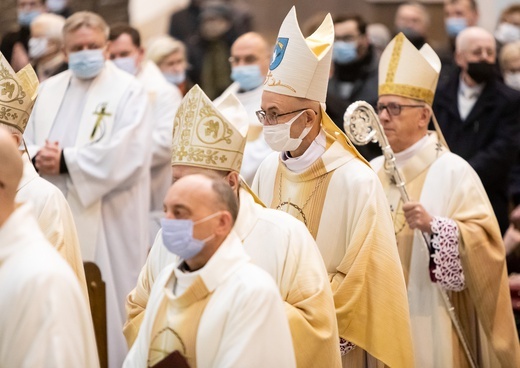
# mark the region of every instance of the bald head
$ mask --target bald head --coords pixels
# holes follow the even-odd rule
[[[468,27],[459,33],[456,39],[456,52],[468,50],[475,42],[480,43],[484,42],[489,45],[493,45],[493,47],[496,51],[496,45],[494,37],[492,34],[483,28],[479,27]]]
[[[397,30],[411,30],[416,33],[423,36],[426,35],[430,22],[430,18],[425,6],[417,2],[410,2],[400,5],[397,9],[394,22]]]
[[[263,36],[255,32],[249,32],[238,37],[231,47],[231,55],[230,59],[232,67],[234,66],[247,65],[253,65],[255,64],[259,66],[263,76],[267,75],[270,59],[271,51],[268,43]]]
[[[180,178],[170,187],[164,202],[166,217],[173,220],[193,220],[192,234],[193,238],[203,241],[204,245],[202,249],[194,255],[186,256],[184,259],[191,270],[197,270],[204,266],[228,236],[231,231],[238,212],[238,206],[235,194],[229,185],[217,174],[209,172],[202,174],[188,175]]]
[[[187,208],[192,212],[202,210],[201,216],[207,215],[219,211],[228,211],[234,223],[238,214],[238,205],[236,196],[229,184],[225,181],[221,175],[208,170],[203,172],[190,174],[181,177],[176,180],[170,189],[165,200],[165,208],[173,204],[182,202],[182,205]]]
[[[23,171],[23,163],[17,147],[10,132],[0,126],[0,223],[1,225],[14,209],[14,202],[17,190]]]

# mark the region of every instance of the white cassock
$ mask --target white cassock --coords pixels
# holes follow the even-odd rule
[[[251,185],[256,172],[262,161],[273,151],[266,142],[264,138],[262,125],[256,116],[256,111],[261,110],[261,101],[263,90],[263,84],[251,91],[239,92],[239,84],[235,82],[228,87],[218,98],[213,101],[216,105],[229,94],[234,94],[242,104],[248,113],[249,119],[249,127],[240,174],[246,181],[248,185]]]
[[[268,272],[278,285],[280,295],[285,303],[285,309],[293,338],[298,367],[312,367],[314,362],[318,360],[328,367],[334,367],[340,364],[337,329],[332,295],[324,265],[314,240],[302,223],[283,212],[265,208],[255,202],[252,196],[244,189],[240,189],[239,195],[240,205],[238,217],[234,229],[243,243],[244,249],[251,258],[251,262]],[[142,270],[136,287],[128,297],[127,304],[128,320],[125,326],[125,336],[131,346],[138,332],[149,301],[151,290],[161,271],[169,265],[178,263],[177,257],[166,249],[162,240],[162,231],[159,231],[145,265]]]
[[[140,332],[125,361],[124,368],[136,367],[144,368],[154,364],[177,349],[181,351],[191,367],[220,367],[224,368],[235,367],[296,367],[294,353],[288,324],[279,292],[273,280],[265,271],[250,263],[239,237],[232,231],[205,266],[198,271],[187,273],[180,270],[176,264],[169,265],[160,273],[152,290],[148,306]],[[168,331],[172,331],[178,340],[168,340]],[[203,304],[199,311],[194,311],[198,303]],[[189,298],[195,293],[197,297]]]
[[[83,259],[95,262],[100,268],[106,285],[107,307],[107,320],[110,367],[120,367],[127,350],[121,329],[125,320],[124,302],[127,294],[134,287],[140,270],[145,261],[148,247],[148,220],[150,197],[150,177],[149,173],[151,137],[151,132],[145,121],[147,102],[145,91],[134,77],[119,69],[108,60],[103,70],[95,79],[86,81],[75,78],[70,71],[66,71],[45,81],[40,87],[40,92],[25,133],[26,140],[33,155],[47,140],[60,142],[69,173],[44,177],[61,189],[70,205],[77,228]]]
[[[149,101],[149,117],[151,121],[150,127],[153,141],[152,148],[151,175],[150,231],[149,244],[151,246],[157,233],[160,228],[160,218],[164,217],[163,204],[164,198],[168,189],[171,185],[172,180],[171,175],[171,148],[173,125],[176,112],[182,100],[182,95],[177,87],[167,81],[156,65],[150,61],[145,61],[141,70],[137,77],[144,87],[148,95]]]
[[[52,368],[85,367],[99,367],[98,357],[91,316],[76,278],[68,265],[47,241],[39,229],[29,204],[19,206],[0,228],[0,366],[5,367],[45,367]]]
[[[40,177],[25,152],[22,157],[24,167],[23,174],[17,190],[16,201],[20,203],[30,203],[35,217],[41,230],[48,241],[64,258],[77,276],[80,286],[88,302],[88,294],[80,246],[72,214],[69,206],[61,191],[55,186],[46,180]]]

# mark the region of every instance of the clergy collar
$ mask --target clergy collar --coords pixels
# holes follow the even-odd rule
[[[203,267],[196,271],[192,272],[185,272],[180,269],[181,264],[173,269],[175,276],[178,281],[178,285],[187,288],[193,283],[198,276],[200,276],[209,292],[212,292],[232,274],[238,266],[244,263],[249,262],[250,258],[246,253],[240,240],[233,229],[224,241],[213,255]]]
[[[300,173],[304,171],[308,168],[317,160],[323,155],[326,150],[326,137],[325,133],[322,128],[320,132],[314,140],[306,151],[300,156],[295,158],[288,156],[288,152],[282,152],[280,156],[282,161],[287,168],[291,171],[296,173]]]
[[[478,85],[472,87],[467,85],[464,80],[462,76],[463,75],[460,75],[459,79],[459,94],[460,94],[465,97],[470,99],[473,98],[480,96],[481,93],[485,85],[485,83],[477,84]]]
[[[398,153],[393,154],[395,155],[396,163],[398,167],[401,167],[421,149],[425,144],[428,140],[429,136],[427,133],[425,136],[411,146],[404,150]]]

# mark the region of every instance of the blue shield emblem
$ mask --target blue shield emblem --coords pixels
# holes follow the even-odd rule
[[[273,70],[277,68],[280,64],[283,59],[286,49],[288,44],[289,38],[278,38],[276,42],[273,54],[273,57],[269,67],[270,70]]]

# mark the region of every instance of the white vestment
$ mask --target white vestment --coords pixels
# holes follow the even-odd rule
[[[61,191],[55,186],[46,180],[40,177],[25,152],[22,156],[24,167],[23,175],[17,190],[16,201],[20,203],[30,203],[35,217],[41,230],[48,241],[63,257],[68,263],[76,275],[82,290],[87,301],[88,301],[88,294],[80,246],[72,214],[69,206]]]
[[[263,128],[256,115],[256,111],[260,110],[261,101],[263,90],[263,84],[251,91],[239,92],[239,85],[236,81],[228,87],[213,103],[217,104],[229,94],[234,94],[246,109],[249,117],[249,127],[240,174],[246,181],[248,185],[251,185],[255,174],[262,161],[273,151],[265,141],[263,133]]]
[[[514,355],[518,359],[518,343],[509,340],[515,327],[512,322],[510,301],[505,303],[498,291],[508,287],[495,281],[504,272],[503,283],[505,283],[505,270],[504,253],[499,230],[493,211],[478,175],[464,159],[450,152],[439,143],[435,133],[431,133],[397,158],[397,165],[404,180],[411,186],[415,179],[427,170],[420,196],[418,200],[430,216],[449,218],[457,223],[459,243],[458,247],[467,286],[464,291],[449,293],[461,321],[465,336],[480,367],[492,367],[503,366],[494,355],[490,342],[494,340],[502,348],[501,354],[511,367],[516,366]],[[414,230],[408,281],[408,296],[416,367],[467,367],[465,362],[458,363],[458,356],[465,356],[456,335],[452,330],[452,323],[437,284],[432,282],[430,274],[430,253],[425,245],[420,231]],[[484,314],[496,324],[493,333],[510,341],[504,342],[493,336],[487,338],[481,323],[482,316],[475,312],[475,306],[484,310]],[[389,181],[385,186],[390,205],[395,209],[399,208],[400,192],[395,185],[388,185]],[[384,157],[380,156],[370,162],[374,170],[383,172]],[[491,309],[478,294],[492,295]],[[395,222],[399,224],[405,221],[404,214],[397,213]],[[466,327],[466,319],[474,319],[471,327]],[[498,328],[499,323],[507,325],[508,329]],[[456,301],[466,298],[463,303]],[[480,266],[475,262],[479,258]],[[453,346],[459,346],[459,352]],[[471,272],[476,267],[476,274]]]
[[[251,262],[268,272],[278,285],[280,295],[285,303],[285,308],[291,330],[298,366],[311,367],[316,358],[331,368],[339,366],[339,343],[332,295],[324,265],[312,236],[301,222],[282,212],[265,208],[255,202],[252,196],[244,189],[239,190],[240,207],[234,230],[242,241],[245,250],[251,258]],[[159,231],[145,265],[142,270],[136,287],[128,297],[127,310],[129,314],[125,330],[126,339],[131,343],[137,334],[150,297],[150,292],[157,279],[160,272],[169,265],[178,263],[177,257],[166,249],[162,240],[162,231]]]
[[[288,324],[280,295],[272,279],[265,271],[250,263],[238,236],[232,231],[205,266],[196,272],[211,295],[209,300],[200,318],[195,341],[195,350],[197,367],[220,367],[224,368],[237,367],[296,367],[294,353]],[[136,367],[143,368],[148,367],[149,348],[153,339],[152,333],[155,320],[160,317],[165,323],[164,328],[168,327],[169,316],[157,314],[161,304],[177,298],[195,281],[192,275],[184,273],[178,269],[176,264],[170,264],[158,276],[153,288],[140,332],[125,361],[124,368]],[[177,284],[184,287],[176,289]]]
[[[46,367],[51,368],[86,367],[99,367],[99,363],[91,316],[76,278],[68,265],[56,251],[52,248],[39,229],[29,204],[19,206],[0,228],[0,366],[5,367]]]
[[[107,61],[101,73],[90,82],[78,81],[69,70],[52,77],[40,85],[40,92],[25,133],[26,140],[31,151],[35,152],[44,145],[51,132],[54,137],[63,137],[63,153],[69,173],[44,177],[62,190],[71,208],[77,228],[83,259],[95,262],[99,267],[106,285],[107,307],[107,324],[109,340],[109,364],[111,368],[120,367],[127,350],[121,330],[125,319],[124,302],[127,294],[134,287],[140,270],[145,261],[148,247],[148,220],[150,197],[150,177],[149,170],[151,145],[151,131],[145,121],[147,99],[144,90],[135,78]],[[68,100],[75,108],[82,107],[81,111],[69,111],[63,100]],[[77,120],[70,122],[60,121],[59,116],[69,118],[77,116]],[[69,94],[76,95],[82,101],[70,101]],[[77,133],[75,139],[68,136],[68,129]],[[86,89],[86,93],[80,95],[77,91]],[[55,127],[62,127],[67,131],[61,132]]]
[[[148,95],[149,103],[149,112],[148,119],[151,119],[149,127],[152,131],[152,139],[151,184],[150,223],[150,230],[149,245],[151,246],[159,228],[160,230],[160,218],[164,217],[163,204],[164,198],[168,189],[171,185],[171,148],[173,125],[176,112],[182,100],[182,96],[178,88],[166,80],[157,66],[152,61],[145,61],[137,77],[144,87]]]
[[[403,366],[411,361],[411,341],[406,291],[390,216],[384,192],[377,176],[371,168],[356,156],[356,152],[345,143],[337,132],[326,132],[325,139],[326,144],[325,151],[308,166],[297,163],[302,166],[302,172],[292,172],[281,159],[281,154],[276,152],[268,156],[259,167],[251,188],[267,206],[287,212],[304,223],[314,237],[326,267],[334,297],[339,337],[358,346],[353,351],[343,356],[343,367],[366,367],[364,351],[388,365]],[[321,124],[329,126],[333,124],[325,113]],[[319,137],[313,147],[322,152]],[[313,157],[310,151],[306,156]]]

